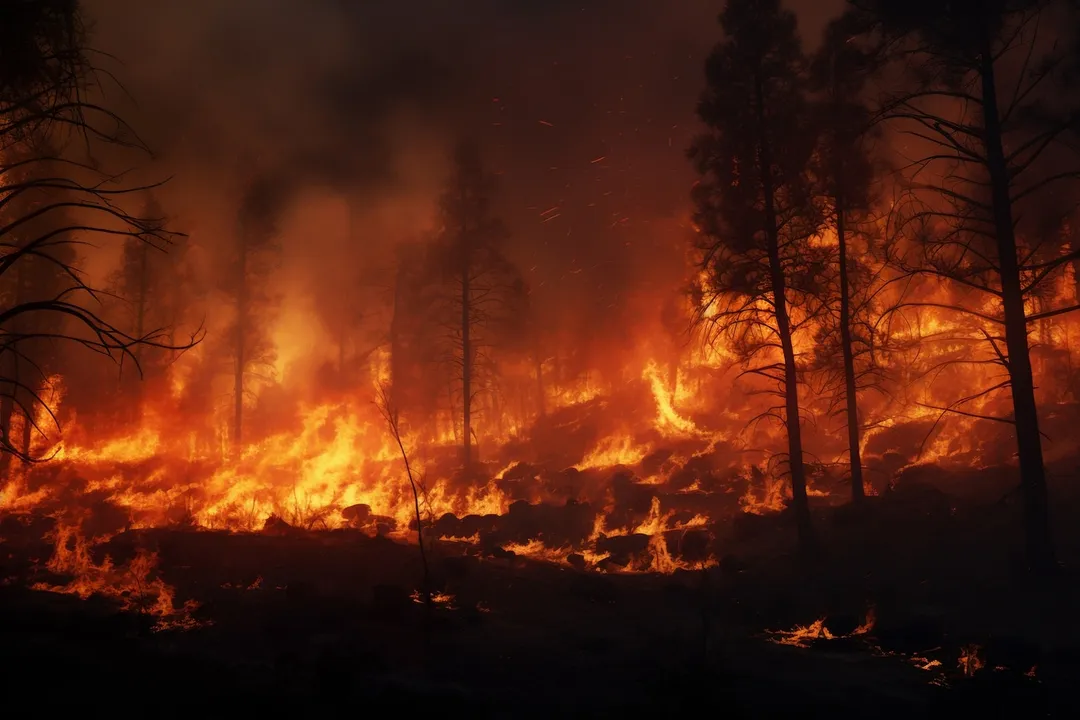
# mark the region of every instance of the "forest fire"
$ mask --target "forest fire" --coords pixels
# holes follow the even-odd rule
[[[503,717],[622,714],[865,715],[999,711],[1075,716],[1080,545],[1078,342],[1080,335],[1079,154],[1080,7],[1069,0],[936,3],[929,0],[729,0],[715,3],[478,3],[471,21],[436,3],[157,3],[27,0],[0,10],[0,607],[0,642],[24,662],[3,681],[23,686],[36,666],[68,662],[73,698],[96,697],[119,677],[186,713],[241,700],[247,710],[317,714],[386,704],[413,712]],[[141,61],[120,71],[105,67],[116,57]]]

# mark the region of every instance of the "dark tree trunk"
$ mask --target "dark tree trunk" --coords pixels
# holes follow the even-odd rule
[[[33,418],[33,414],[35,410],[35,403],[32,398],[27,398],[25,403],[24,412],[24,421],[22,431],[22,451],[28,459],[30,454],[32,440]]]
[[[850,288],[848,276],[844,201],[842,193],[838,193],[835,199],[837,217],[836,224],[839,259],[840,330],[844,371],[847,428],[849,449],[852,501],[858,503],[864,498],[865,492],[861,461],[860,440],[857,393],[851,325],[850,300]]]
[[[813,547],[814,541],[807,494],[802,445],[795,355],[786,303],[786,283],[780,255],[778,231],[774,200],[770,146],[766,132],[764,98],[761,77],[755,79],[755,101],[758,124],[761,135],[759,151],[759,170],[762,183],[767,249],[777,331],[781,346],[784,365],[785,416],[788,440],[788,449],[794,511],[796,516],[800,547],[805,551]]]
[[[145,321],[149,279],[148,274],[148,256],[149,248],[146,242],[140,242],[140,249],[139,285],[136,310],[136,324],[135,329],[136,337],[141,339],[145,331]],[[142,354],[141,345],[137,345],[133,351],[134,356],[137,362],[141,360]]]
[[[0,432],[9,448],[16,448],[15,441],[11,436],[11,425],[17,403],[15,399],[24,397],[25,393],[19,385],[21,372],[20,353],[26,351],[25,344],[16,343],[9,349],[0,353],[0,367],[4,381],[0,383]],[[25,265],[16,270],[14,306],[23,303],[28,295]],[[0,456],[0,477],[6,477],[10,469],[12,455],[5,451]],[[10,332],[17,338],[22,334],[24,318],[15,318]]]
[[[244,379],[246,367],[246,334],[248,319],[247,295],[248,289],[247,266],[248,240],[242,223],[240,229],[236,297],[236,332],[234,340],[235,344],[234,395],[233,444],[235,448],[239,448],[242,441],[244,391]]]
[[[473,372],[472,361],[471,326],[471,277],[472,261],[467,226],[463,221],[461,229],[462,236],[461,281],[461,318],[462,372],[463,464],[466,469],[470,469],[472,462],[472,429],[471,425],[472,403],[472,376]]]
[[[145,332],[147,301],[149,288],[148,267],[148,257],[149,247],[147,243],[140,241],[139,272],[139,284],[136,298],[135,337],[141,339]],[[142,380],[144,371],[142,365],[144,356],[141,345],[136,345],[132,352],[135,365],[134,374],[130,381],[132,394],[135,400],[130,410],[132,420],[138,418],[139,408],[143,387]]]
[[[1014,228],[1010,188],[1010,175],[1004,155],[995,84],[995,75],[989,39],[984,39],[981,73],[984,128],[984,143],[992,195],[993,213],[1000,271],[1009,377],[1011,385],[1023,500],[1027,561],[1034,571],[1048,571],[1055,566],[1055,554],[1049,518],[1049,505],[1027,331],[1027,323]]]
[[[14,441],[11,435],[11,421],[14,414],[15,402],[15,393],[20,392],[17,384],[19,367],[18,356],[13,348],[0,354],[0,367],[3,373],[1,377],[5,379],[0,385],[0,431],[5,442],[9,447],[14,447]],[[0,456],[0,478],[7,476],[11,466],[12,455],[8,452],[2,452]]]

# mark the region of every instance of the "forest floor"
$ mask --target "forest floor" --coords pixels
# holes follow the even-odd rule
[[[410,596],[422,582],[417,548],[353,531],[250,533],[158,529],[123,532],[94,551],[98,563],[106,552],[119,567],[143,548],[157,552],[160,577],[175,590],[176,605],[196,600],[189,628],[154,629],[154,616],[119,609],[124,599],[30,590],[34,583],[64,584],[42,567],[52,552],[46,518],[0,517],[0,646],[9,660],[0,677],[4,697],[33,696],[45,706],[145,713],[161,716],[274,713],[313,716],[327,710],[466,713],[473,717],[580,717],[696,713],[765,717],[802,716],[871,717],[1022,712],[1024,717],[1080,717],[1080,699],[1072,684],[1080,674],[1080,502],[1063,491],[1054,495],[1062,568],[1055,578],[1037,581],[1022,569],[1016,497],[972,499],[914,484],[911,490],[870,499],[863,509],[816,507],[820,549],[811,559],[796,552],[788,513],[744,519],[717,535],[719,566],[667,575],[598,573],[514,557],[480,557],[461,544],[439,543],[431,562],[440,600],[430,609]],[[796,645],[771,632],[809,625],[824,617],[824,625]],[[868,633],[853,634],[870,611],[875,621]]]

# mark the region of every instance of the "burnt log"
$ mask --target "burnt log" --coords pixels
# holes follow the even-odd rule
[[[708,530],[696,528],[684,531],[679,538],[676,551],[677,555],[687,563],[703,565],[710,557],[714,538]]]
[[[523,501],[518,501],[511,504],[508,513],[500,519],[495,539],[500,543],[515,542],[525,543],[531,540],[542,539],[550,548],[579,543],[588,538],[592,531],[595,515],[593,508],[588,503],[579,503],[572,499],[562,506],[543,504],[532,505]]]
[[[452,513],[445,513],[434,522],[432,526],[432,530],[436,538],[467,537],[463,530],[461,521]],[[415,525],[415,519],[410,525]]]
[[[596,542],[596,551],[608,554],[607,560],[621,567],[626,567],[635,559],[647,553],[651,537],[644,534],[637,533],[627,535],[604,537],[599,538]]]
[[[287,536],[297,534],[301,532],[276,514],[271,514],[265,521],[262,528],[262,533],[266,535],[275,536]]]
[[[370,506],[366,504],[355,504],[345,508],[340,512],[343,518],[349,526],[358,529],[365,527],[370,523],[372,515],[372,511]]]
[[[461,519],[461,537],[465,537],[470,538],[477,535],[483,536],[488,535],[496,531],[500,519],[498,515],[491,514],[485,515],[480,515],[470,514]]]
[[[388,516],[372,515],[371,519],[377,536],[383,537],[397,529],[397,520]]]
[[[539,469],[527,463],[518,462],[505,471],[502,475],[501,481],[518,482],[534,480],[538,475]]]

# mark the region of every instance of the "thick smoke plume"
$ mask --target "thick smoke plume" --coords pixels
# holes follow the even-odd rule
[[[357,279],[342,266],[379,266],[391,246],[431,231],[436,195],[447,174],[448,149],[460,135],[476,136],[501,180],[498,210],[512,231],[511,252],[524,272],[536,304],[556,323],[613,351],[620,337],[597,337],[596,328],[628,328],[658,321],[650,299],[678,284],[689,172],[683,153],[695,130],[692,112],[700,86],[701,62],[717,35],[715,3],[691,0],[676,3],[588,1],[412,3],[279,0],[185,1],[97,0],[88,4],[97,48],[125,63],[102,59],[133,97],[127,115],[159,158],[151,172],[174,178],[162,193],[167,211],[208,257],[210,274],[235,228],[236,214],[252,193],[272,189],[283,232],[285,285],[298,303],[314,301],[329,328],[340,323],[332,300]],[[811,45],[837,3],[802,1],[803,27]]]

